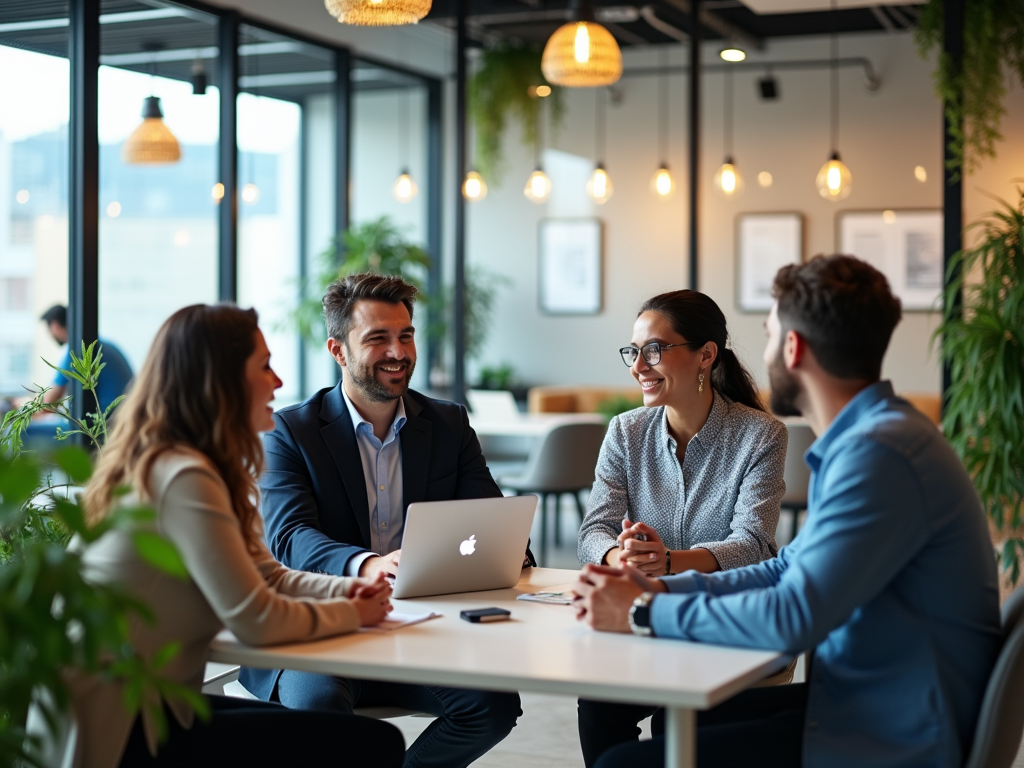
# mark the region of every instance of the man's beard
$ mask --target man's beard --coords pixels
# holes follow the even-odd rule
[[[402,397],[408,389],[415,366],[415,360],[408,358],[401,361],[393,361],[389,363],[381,363],[376,366],[354,365],[347,366],[347,372],[353,383],[362,394],[369,400],[373,402],[388,402]],[[406,365],[404,379],[397,384],[385,383],[377,379],[376,370],[382,365]]]
[[[798,401],[803,393],[798,381],[788,370],[785,366],[781,344],[779,349],[768,369],[770,388],[770,409],[776,415],[786,417],[803,415],[799,407]]]

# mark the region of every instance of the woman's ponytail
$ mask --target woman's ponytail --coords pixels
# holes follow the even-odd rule
[[[731,400],[761,411],[765,410],[752,376],[732,350],[723,346],[719,348],[716,361],[712,367],[711,378],[713,386],[720,392]]]

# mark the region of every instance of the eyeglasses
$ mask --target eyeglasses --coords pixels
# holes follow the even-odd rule
[[[631,367],[636,362],[638,355],[642,355],[645,362],[649,365],[656,365],[661,362],[662,350],[674,347],[688,347],[701,346],[703,342],[687,342],[675,344],[661,344],[657,342],[652,342],[638,349],[636,346],[629,346],[620,348],[619,352],[623,362],[627,367]]]

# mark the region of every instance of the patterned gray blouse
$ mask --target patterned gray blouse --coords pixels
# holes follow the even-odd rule
[[[579,536],[578,556],[581,563],[600,563],[607,552],[616,546],[623,518],[646,523],[657,531],[668,549],[706,548],[714,555],[723,570],[745,566],[773,557],[777,552],[775,537],[785,485],[783,480],[788,437],[785,426],[770,415],[729,400],[716,390],[708,420],[688,444],[681,464],[676,455],[676,443],[669,433],[664,407],[636,409],[612,418],[598,460],[595,481]]]

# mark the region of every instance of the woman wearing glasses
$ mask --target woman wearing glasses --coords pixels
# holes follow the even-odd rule
[[[655,296],[643,305],[634,325],[632,343],[619,351],[642,390],[644,406],[611,419],[597,464],[595,481],[579,536],[578,555],[581,563],[616,565],[629,564],[652,576],[692,570],[710,572],[749,565],[776,556],[775,534],[785,487],[783,478],[787,443],[786,427],[765,412],[750,374],[727,345],[725,316],[711,298],[697,291],[681,290]],[[586,764],[591,766],[605,748],[639,737],[638,722],[656,711],[653,707],[579,701],[580,738]]]

